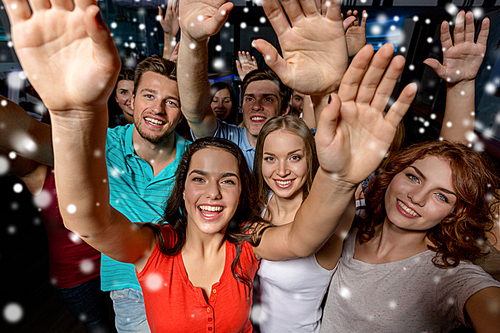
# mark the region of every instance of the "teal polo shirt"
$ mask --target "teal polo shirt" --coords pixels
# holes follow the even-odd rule
[[[134,126],[130,124],[125,126],[118,126],[108,130],[106,145],[106,157],[110,190],[110,204],[133,222],[158,222],[164,212],[166,202],[175,183],[175,173],[182,156],[190,142],[175,133],[176,158],[155,177],[153,175],[153,169],[147,162],[135,154],[132,141]],[[133,264],[119,262],[110,258],[103,254],[101,261],[101,287],[103,291],[119,290],[130,288],[141,289],[135,273],[135,268]]]

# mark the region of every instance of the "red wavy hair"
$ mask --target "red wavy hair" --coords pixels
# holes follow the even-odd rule
[[[374,236],[376,227],[384,222],[386,216],[384,199],[385,193],[394,176],[417,161],[430,156],[436,156],[443,160],[448,162],[452,171],[452,184],[457,197],[457,201],[453,212],[442,220],[438,225],[427,231],[427,236],[433,245],[428,248],[437,253],[432,262],[438,267],[445,268],[457,266],[462,259],[471,261],[483,255],[480,245],[486,238],[486,233],[492,229],[497,215],[499,195],[497,191],[499,183],[498,178],[491,163],[487,157],[462,144],[445,141],[433,141],[413,145],[393,157],[369,184],[366,193],[366,218],[358,223],[358,235],[360,243],[368,242]]]

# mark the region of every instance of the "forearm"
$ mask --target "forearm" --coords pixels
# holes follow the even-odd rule
[[[303,257],[311,255],[320,249],[337,227],[344,213],[353,197],[356,186],[333,179],[319,168],[316,175],[310,192],[308,196],[297,213],[289,234],[289,242],[291,250],[298,256]]]
[[[177,42],[176,41],[176,36],[171,36],[171,35],[164,32],[164,39],[163,58],[169,60],[175,48]]]
[[[215,132],[217,126],[215,113],[212,110],[210,104],[211,100],[210,85],[208,78],[208,71],[207,67],[208,59],[208,48],[207,41],[196,41],[192,39],[186,34],[181,32],[181,38],[179,48],[179,55],[177,65],[178,75],[177,75],[182,112],[196,137],[212,136]]]
[[[67,228],[84,237],[90,237],[107,228],[110,221],[109,192],[108,177],[105,156],[105,148],[107,124],[107,117],[106,106],[101,106],[100,110],[51,112],[55,165],[55,178],[57,186],[58,198],[61,214]],[[77,208],[73,213],[72,207]]]
[[[440,137],[452,141],[460,142],[464,144],[468,144],[471,142],[466,138],[469,133],[474,132],[475,108],[475,80],[460,82],[454,85],[448,85],[447,90],[445,113],[441,130]]]
[[[310,96],[308,95],[304,95],[302,118],[303,120],[307,125],[310,129],[315,128],[316,128],[316,121],[313,102],[312,101]]]
[[[0,95],[0,103],[5,104],[5,106],[0,107],[0,122],[1,126],[0,137],[0,149],[7,151],[14,151],[20,155],[39,163],[51,166],[53,165],[53,157],[51,135],[51,129],[49,125],[42,123],[31,117],[20,106],[4,97]]]

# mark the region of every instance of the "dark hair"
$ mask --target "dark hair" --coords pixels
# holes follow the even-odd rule
[[[192,157],[196,152],[206,148],[214,148],[221,149],[232,154],[237,159],[240,176],[241,186],[241,191],[239,203],[235,214],[229,224],[226,233],[226,240],[236,245],[236,254],[231,267],[234,277],[239,281],[243,283],[251,290],[252,286],[252,281],[242,269],[239,260],[243,241],[248,241],[254,246],[258,245],[253,239],[253,234],[249,232],[253,224],[259,220],[256,209],[251,198],[252,188],[252,184],[250,172],[244,156],[239,147],[233,143],[225,139],[206,137],[197,140],[188,146],[182,157],[176,172],[176,180],[170,196],[167,202],[164,214],[159,224],[149,223],[143,225],[150,228],[154,231],[159,243],[159,249],[164,255],[173,256],[179,253],[185,244],[186,240],[187,214],[183,197],[187,175]],[[173,229],[177,237],[175,245],[171,248],[166,248],[160,226],[169,224]]]
[[[116,82],[115,89],[116,91],[116,87],[119,81],[124,80],[134,81],[135,74],[133,69],[129,68],[122,68],[120,72],[119,73],[118,78]]]
[[[242,88],[243,97],[249,84],[256,81],[268,80],[274,82],[278,85],[280,94],[279,98],[280,114],[284,114],[286,111],[289,104],[291,93],[291,89],[285,85],[283,83],[275,72],[268,68],[259,68],[249,72],[243,79]]]
[[[360,243],[368,242],[375,235],[375,227],[383,223],[386,216],[384,199],[386,190],[394,177],[415,162],[429,156],[435,156],[449,163],[452,173],[452,182],[457,198],[454,210],[437,225],[427,231],[427,236],[433,245],[428,248],[437,253],[432,262],[440,268],[456,267],[462,259],[471,261],[483,255],[480,244],[486,239],[486,235],[493,227],[496,216],[495,207],[500,195],[496,191],[499,185],[498,178],[494,173],[491,162],[484,156],[462,144],[445,141],[432,141],[413,145],[398,154],[387,163],[385,170],[379,170],[378,174],[370,183],[367,190],[366,203],[366,219],[360,221],[358,226],[359,230],[358,235]]]
[[[126,125],[126,122],[120,118],[122,111],[115,99],[117,86],[120,81],[125,80],[134,81],[134,70],[130,68],[122,68],[120,71],[114,87],[113,93],[110,96],[108,100],[108,126],[112,128],[119,125]],[[134,88],[135,91],[135,85]]]
[[[293,115],[286,115],[272,118],[264,124],[258,136],[256,146],[253,172],[254,182],[257,186],[258,200],[260,211],[264,209],[271,214],[269,210],[266,209],[268,204],[268,196],[271,190],[263,178],[262,173],[263,147],[266,139],[269,134],[276,131],[285,131],[299,136],[303,140],[306,149],[305,153],[307,162],[307,175],[306,180],[302,188],[303,192],[303,201],[308,196],[314,177],[319,166],[314,138],[310,130],[303,120]]]
[[[214,83],[211,85],[211,101],[212,103],[214,97],[217,92],[221,90],[226,89],[229,91],[230,99],[232,103],[231,114],[224,120],[228,123],[235,124],[237,123],[238,109],[238,102],[235,95],[234,91],[231,85],[230,84],[223,81],[219,81]]]
[[[158,55],[154,55],[145,59],[138,64],[135,70],[134,89],[134,94],[135,96],[143,74],[147,72],[153,72],[158,74],[163,75],[172,80],[177,81],[176,74],[176,64],[173,62],[160,57]]]

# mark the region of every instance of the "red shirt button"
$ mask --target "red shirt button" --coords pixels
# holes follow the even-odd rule
[[[210,316],[208,319],[208,322],[211,322],[212,320],[212,318]]]
[[[208,327],[208,331],[212,331],[212,327]]]

